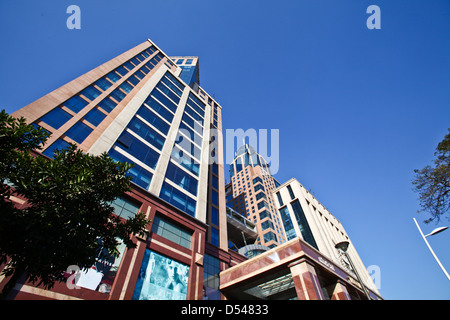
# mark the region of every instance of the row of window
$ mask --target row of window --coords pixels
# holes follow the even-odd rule
[[[139,160],[153,170],[156,166],[159,157],[159,153],[155,150],[162,150],[166,138],[161,134],[167,135],[174,114],[165,106],[152,97],[158,89],[154,89],[138,110],[133,118],[119,137],[114,146],[110,151],[110,156],[120,161],[131,162],[127,157],[115,150],[117,147]],[[152,173],[137,165],[129,172],[133,182],[147,190],[150,185]],[[168,79],[171,77],[176,81],[168,72],[162,79],[167,85],[176,86]],[[160,88],[166,86],[161,84]],[[166,103],[174,103],[166,101]]]
[[[160,156],[157,150],[161,151],[165,141],[163,134],[167,134],[172,120],[183,91],[184,86],[168,72],[158,84],[114,144],[110,151],[110,156],[119,161],[134,163],[127,154],[143,163],[147,168],[154,169]],[[120,87],[112,92],[110,96],[103,100],[99,105],[102,109],[94,109],[86,115],[87,121],[91,121],[98,125],[102,119],[102,111],[112,111],[115,101],[120,102],[133,87],[130,83],[137,83],[132,81],[122,83]],[[166,183],[161,191],[161,197],[190,214],[195,215],[195,201]],[[171,163],[167,171],[167,178],[195,196],[197,195],[198,181],[179,167]],[[152,177],[152,173],[136,163],[133,168],[129,170],[128,174],[136,184],[148,190]],[[190,119],[195,119],[203,125],[202,121],[204,113],[204,105],[194,97],[190,97],[186,114],[190,115],[186,122],[195,128],[192,124]],[[80,121],[65,133],[68,136],[80,144],[90,133],[93,128]],[[107,79],[119,80],[119,75],[126,75],[126,68],[131,66],[131,62],[114,70],[114,76],[108,75],[99,83],[99,87],[106,89],[110,86]],[[198,176],[199,168],[199,163],[194,160],[187,154],[177,158],[183,159],[181,167]],[[72,111],[79,111],[85,107],[86,101],[77,95],[68,105]],[[92,99],[98,97],[101,93],[96,87],[92,86],[84,90],[83,95]],[[46,152],[50,156],[56,148],[64,148],[69,144],[60,138]],[[200,149],[192,144],[190,152],[200,155]],[[111,107],[103,107],[106,100]],[[58,109],[68,114],[67,121],[71,116],[62,109]],[[185,161],[188,157],[190,161]]]
[[[128,170],[127,175],[131,177],[133,182],[144,189],[148,189],[152,180],[153,174],[147,170],[143,168],[126,157],[126,156],[114,149],[109,150],[109,156],[116,161],[131,163],[134,163],[134,167]]]
[[[190,215],[195,217],[196,201],[194,200],[184,193],[175,188],[168,183],[164,182],[159,197],[164,200]]]
[[[134,57],[85,89],[45,115],[40,120],[54,128],[58,129],[73,117],[73,116],[61,108],[63,106],[75,113],[79,112],[90,103],[86,100],[94,101],[102,92],[98,89],[105,91],[122,77],[135,68],[155,51],[153,48],[149,48]],[[78,122],[65,132],[65,135],[76,142],[81,144],[93,130],[93,127],[97,126],[101,123],[108,113],[112,111],[115,107],[150,70],[162,59],[162,55],[159,53],[144,65],[132,75],[108,96],[98,103],[98,105],[87,113],[83,119],[91,124],[92,126],[87,125],[83,120]],[[60,138],[51,146],[44,151],[45,155],[52,157],[54,150],[62,148],[68,145],[65,141]]]
[[[203,118],[201,114],[204,113],[204,107],[197,105],[190,95],[187,102],[180,126],[176,141],[173,148],[172,155],[173,162],[169,162],[165,177],[191,194],[197,197],[198,187],[198,181],[196,177],[198,177],[200,163],[195,159],[200,159],[200,155],[201,149],[194,144],[194,140],[200,146],[201,144],[203,131],[199,128],[199,124],[203,125]],[[176,200],[179,198],[167,197],[179,206],[186,207],[186,204],[181,204]],[[179,91],[177,98],[169,93],[171,98],[178,101],[183,91]],[[195,201],[186,195],[188,201]],[[181,164],[179,167],[173,163]]]
[[[79,93],[69,99],[60,106],[43,116],[40,120],[57,130],[73,116],[62,109],[61,106],[66,107],[74,113],[78,113],[92,101],[96,99],[102,92],[98,89],[105,91],[114,83],[121,79],[125,75],[143,61],[143,59],[150,56],[145,50],[126,63],[112,71],[104,77],[99,79],[95,83],[84,89]],[[130,82],[134,87],[161,59],[163,55],[159,54],[143,66],[127,79],[130,83],[125,82],[120,86],[127,94],[132,88]],[[118,102],[122,100],[125,94],[117,89],[110,94],[116,101],[106,98],[97,105],[108,113],[112,111]],[[102,121],[101,116],[98,111],[86,116],[97,123],[91,123],[97,125]],[[133,63],[129,61],[134,61]],[[105,114],[103,118],[107,115]]]
[[[210,144],[211,148],[210,157],[210,163],[212,163],[210,169],[211,170],[210,179],[209,183],[211,184],[211,205],[209,206],[211,209],[210,213],[211,221],[210,221],[212,225],[210,226],[209,231],[211,235],[210,240],[213,245],[219,246],[220,239],[219,238],[219,231],[215,226],[219,226],[219,209],[219,192],[218,194],[219,187],[218,162],[216,150],[218,146],[217,144],[216,137],[213,130],[210,139]],[[198,99],[195,101],[199,102]]]
[[[118,138],[112,150],[112,155],[118,158],[117,154],[121,154],[115,149],[119,148],[140,161],[150,168],[154,170],[165,142],[165,136],[168,132],[184,88],[182,84],[174,77],[170,73],[166,73],[137,112],[135,117],[131,120],[126,129]],[[184,194],[165,182],[160,195],[163,199],[191,215],[195,215],[195,200]],[[166,174],[166,178],[196,196],[199,182],[178,166],[170,162]],[[179,160],[184,168],[197,175],[199,171],[199,163],[194,161],[187,152],[183,153],[181,149],[175,145],[173,154],[173,158]],[[151,179],[151,173],[138,166],[138,172],[133,175],[133,182],[148,189]],[[126,157],[122,154],[120,159],[127,161]]]
[[[292,209],[295,217],[297,221],[302,237],[305,241],[315,248],[318,249],[317,245],[314,238],[308,222],[301,205],[298,199],[294,200],[296,201],[291,202]],[[289,240],[295,237],[295,232],[292,221],[290,217],[289,209],[286,205],[285,207],[279,209],[285,229],[287,238]]]
[[[189,59],[191,58],[187,59],[177,59],[176,62],[177,65],[185,64],[186,65],[191,65],[193,61],[193,59]]]

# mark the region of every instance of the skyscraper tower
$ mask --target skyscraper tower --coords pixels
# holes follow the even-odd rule
[[[273,192],[279,184],[270,172],[269,166],[264,158],[260,155],[249,144],[245,144],[236,151],[234,162],[230,166],[230,174],[231,182],[226,187],[227,205],[239,212],[256,224],[259,236],[255,243],[272,248],[287,241],[283,225],[273,199]]]
[[[132,188],[114,201],[115,214],[124,220],[140,211],[150,220],[146,236],[132,236],[137,248],[127,249],[123,245],[118,248],[119,254],[95,263],[91,269],[83,271],[75,284],[75,289],[60,281],[50,290],[35,286],[31,283],[17,283],[14,294],[17,299],[91,299],[101,300],[184,299],[192,300],[229,298],[235,299],[361,299],[363,286],[354,279],[343,258],[333,247],[336,241],[349,240],[344,230],[330,214],[303,191],[299,183],[291,180],[281,186],[272,176],[266,160],[247,144],[240,147],[230,168],[231,183],[227,187],[227,200],[225,194],[221,106],[200,85],[198,57],[168,57],[151,39],[139,45],[86,73],[14,113],[14,117],[25,117],[28,123],[43,127],[52,134],[38,155],[53,158],[54,151],[74,143],[84,152],[96,155],[106,152],[114,159],[136,164],[128,173],[132,179]],[[249,245],[256,240],[247,257],[229,249],[229,241],[235,243],[237,248]],[[373,299],[381,298],[366,273],[363,278]],[[365,267],[350,246],[349,252],[360,272]],[[14,198],[17,203],[26,206],[26,199]],[[0,288],[8,278],[0,278]],[[226,202],[234,210],[227,210]]]
[[[132,178],[132,190],[114,201],[115,213],[125,219],[139,211],[144,212],[152,221],[146,237],[138,240],[137,249],[124,250],[101,276],[96,273],[99,282],[88,286],[92,290],[86,294],[84,289],[67,291],[64,284],[56,285],[51,294],[41,289],[33,289],[33,293],[41,296],[56,295],[102,299],[201,299],[206,296],[210,299],[220,299],[218,288],[218,273],[232,263],[239,263],[243,258],[228,252],[227,223],[225,204],[221,107],[199,84],[199,57],[182,57],[170,58],[152,41],[148,40],[66,84],[14,113],[14,117],[25,117],[28,122],[48,130],[51,134],[42,151],[43,155],[51,158],[55,150],[67,147],[70,143],[74,143],[84,152],[97,155],[107,151],[113,159],[136,164],[128,173]],[[158,279],[163,273],[170,274],[169,268],[177,270],[177,289],[156,285],[169,281],[170,277]]]

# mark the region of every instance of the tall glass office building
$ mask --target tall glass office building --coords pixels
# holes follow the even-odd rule
[[[265,159],[255,151],[252,146],[245,144],[236,151],[234,162],[230,166],[230,177],[231,181],[226,187],[227,205],[252,221],[257,226],[258,236],[255,243],[271,248],[278,246],[286,241],[286,236],[281,218],[275,206],[272,192],[279,184],[277,180],[271,175],[269,166]]]
[[[123,250],[122,255],[113,259],[115,271],[108,274],[91,271],[99,282],[84,286],[91,289],[90,296],[99,299],[221,299],[218,290],[218,273],[232,263],[242,262],[242,257],[228,252],[227,223],[225,209],[221,107],[199,84],[199,57],[168,57],[153,41],[148,40],[57,89],[14,113],[15,117],[25,117],[29,123],[42,127],[52,134],[41,153],[51,158],[55,150],[64,148],[74,142],[82,151],[97,155],[107,151],[113,159],[136,164],[128,173],[132,178],[133,190],[114,201],[116,213],[125,219],[139,211],[144,212],[151,221],[146,239],[138,239],[138,248],[131,250]],[[54,294],[64,294],[64,284],[53,289]],[[49,293],[35,289],[36,294],[45,295]],[[71,291],[70,295],[77,296],[81,291]]]
[[[142,211],[149,220],[145,237],[133,236],[137,247],[130,250],[121,244],[116,255],[95,262],[91,269],[83,271],[75,284],[79,289],[69,288],[66,282],[59,282],[50,290],[27,283],[15,285],[15,299],[175,300],[230,299],[364,299],[362,288],[351,272],[344,267],[331,247],[334,239],[347,239],[329,224],[320,222],[317,217],[323,211],[314,211],[305,204],[309,198],[301,197],[294,183],[280,185],[271,175],[267,162],[247,144],[239,149],[231,166],[231,184],[227,186],[229,196],[227,205],[224,174],[221,105],[200,86],[199,57],[167,56],[152,40],[147,40],[13,113],[14,117],[24,117],[27,122],[48,130],[51,134],[42,151],[33,151],[38,156],[53,157],[55,150],[64,148],[73,142],[84,152],[96,155],[106,152],[114,159],[136,164],[128,173],[132,180],[132,189],[113,201],[114,213],[124,220]],[[366,274],[365,281],[373,299],[381,298]],[[230,242],[238,249],[247,248],[247,254],[229,249]],[[11,197],[20,205],[25,205],[26,199]],[[0,289],[7,277],[0,277]],[[293,188],[294,199],[289,192],[289,185]]]

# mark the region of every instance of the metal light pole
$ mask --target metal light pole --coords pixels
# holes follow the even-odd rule
[[[428,247],[433,256],[440,267],[446,276],[449,281],[450,281],[450,277],[449,275],[436,255],[432,249],[426,238],[426,237],[434,235],[448,229],[448,227],[442,227],[434,229],[432,232],[426,235],[424,235],[418,223],[415,218],[413,218],[414,222],[415,222],[420,233]]]
[[[343,241],[338,243],[335,245],[335,248],[342,251],[350,263],[350,265],[363,289],[364,292],[368,300],[372,300],[368,292],[357,271],[350,257],[347,252],[348,246],[349,246],[349,242],[347,241]]]

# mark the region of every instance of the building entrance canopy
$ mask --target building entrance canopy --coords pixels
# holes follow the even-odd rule
[[[366,299],[363,289],[356,279],[298,237],[255,257],[221,272],[220,277],[220,290],[230,300],[244,299],[249,300],[269,299],[282,300],[290,299],[309,300],[325,300],[330,299],[335,300]],[[368,289],[371,299],[377,300],[383,299]]]

